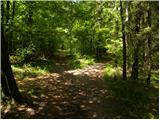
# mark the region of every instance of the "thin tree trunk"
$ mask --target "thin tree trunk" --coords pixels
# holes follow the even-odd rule
[[[134,61],[132,66],[132,70],[131,77],[133,80],[137,80],[138,78],[138,68],[139,58],[138,53],[139,55],[139,47],[138,44],[134,50]]]
[[[122,23],[122,33],[123,47],[123,77],[122,75],[124,81],[125,80],[127,79],[126,74],[126,47],[125,34],[125,26],[123,16],[123,10],[122,1],[120,1],[120,6],[121,10],[120,11]]]
[[[134,53],[134,61],[132,66],[132,70],[131,77],[133,80],[138,80],[138,76],[139,62],[139,50],[140,42],[137,38],[136,48],[135,46]],[[139,12],[138,16],[135,17],[137,17],[136,20],[137,21],[135,29],[135,33],[138,34],[140,30],[140,19],[141,17]]]

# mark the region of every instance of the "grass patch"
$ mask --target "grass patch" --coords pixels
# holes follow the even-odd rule
[[[16,79],[20,80],[18,79],[23,79],[27,77],[29,78],[32,77],[37,77],[38,75],[42,75],[47,73],[47,71],[43,69],[40,69],[40,67],[33,67],[29,64],[25,64],[24,66],[20,67],[13,65],[12,64],[12,68],[16,78]]]
[[[12,65],[13,72],[15,75],[16,79],[20,80],[21,79],[35,77],[46,74],[52,71],[54,66],[53,67],[53,62],[49,61],[44,61],[40,60],[38,61],[33,61],[29,63],[20,64],[16,64]]]
[[[74,57],[74,58],[69,60],[69,64],[72,68],[76,69],[79,68],[83,68],[89,65],[91,65],[95,63],[95,59],[89,56],[83,56],[79,57]]]

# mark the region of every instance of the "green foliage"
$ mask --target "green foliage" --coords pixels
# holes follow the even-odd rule
[[[24,64],[16,64],[12,65],[12,68],[15,75],[16,79],[21,80],[25,78],[30,78],[40,76],[48,73],[52,71],[53,71],[53,63],[54,65],[53,61],[46,61],[40,60],[38,61],[39,60],[32,62]]]
[[[128,78],[128,80],[127,81],[123,81],[122,78],[122,69],[119,67],[114,67],[113,63],[111,63],[107,65],[104,71],[104,78],[106,82],[107,89],[108,89],[112,97],[120,102],[121,106],[122,110],[123,109],[121,114],[127,118],[141,118],[145,119],[147,118],[151,118],[153,119],[158,118],[158,93],[159,95],[158,88],[158,73],[156,72],[152,72],[152,79],[151,77],[152,84],[150,87],[145,84],[142,83],[143,80],[137,81],[133,81]]]
[[[89,56],[85,56],[87,55],[83,56],[77,56],[75,57],[76,58],[70,59],[69,64],[72,68],[76,69],[77,68],[83,68],[89,65],[91,65],[95,63],[95,59]]]
[[[30,44],[29,47],[25,48],[23,48],[17,49],[16,54],[16,55],[10,57],[11,62],[13,63],[28,62],[35,57],[35,52],[36,50],[34,45],[32,44]]]
[[[106,81],[107,87],[111,93],[114,98],[118,99],[119,103],[120,102],[123,109],[122,114],[128,118],[141,118],[145,119],[148,118],[153,119],[158,118],[158,102],[158,89],[157,89],[153,87],[149,87],[138,82],[129,80],[127,81],[123,81],[122,82],[121,77],[120,77],[116,80],[112,78],[107,78]]]
[[[159,78],[158,67],[148,69],[153,66],[158,66],[159,58],[159,45],[158,41],[159,37],[158,34],[159,16],[157,15],[159,6],[157,1],[129,1],[128,8],[128,21],[124,22],[125,28],[124,33],[125,31],[126,50],[127,56],[126,60],[127,64],[127,76],[129,76],[133,70],[133,68],[138,68],[139,75],[138,73],[139,82],[129,80],[125,81],[121,81],[122,75],[122,65],[125,59],[122,56],[123,49],[122,34],[122,22],[120,14],[120,9],[123,10],[122,17],[127,17],[126,13],[127,7],[127,2],[122,2],[122,8],[120,8],[120,1],[15,1],[15,9],[13,6],[13,1],[11,1],[10,8],[8,11],[7,8],[6,1],[2,1],[4,4],[4,14],[2,22],[4,29],[6,40],[8,40],[8,47],[12,50],[10,54],[10,60],[13,65],[12,66],[16,79],[21,80],[25,78],[35,77],[53,72],[54,66],[53,60],[60,56],[70,56],[68,64],[72,68],[81,68],[96,63],[96,58],[102,60],[102,57],[105,62],[109,62],[104,70],[104,78],[108,87],[111,92],[113,97],[117,98],[121,103],[124,108],[123,115],[129,118],[158,118],[158,111],[157,107],[158,91],[157,93]],[[151,83],[150,88],[144,84],[148,76],[149,71],[151,71]],[[138,58],[138,67],[133,67],[136,58]],[[28,94],[36,92],[31,89]]]
[[[120,67],[115,67],[111,64],[107,64],[105,69],[104,72],[105,76],[104,74],[105,79],[112,79],[117,76],[120,76],[122,73],[122,68]]]
[[[151,76],[151,83],[155,88],[159,88],[159,72],[157,71],[152,71]]]
[[[15,75],[16,79],[20,80],[25,78],[27,77],[31,78],[29,77],[37,77],[39,75],[43,75],[47,73],[47,71],[39,68],[40,67],[32,67],[32,66],[28,64],[24,64],[26,65],[20,67],[16,66],[13,65],[12,68]]]

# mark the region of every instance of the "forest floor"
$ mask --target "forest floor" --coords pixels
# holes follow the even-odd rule
[[[27,91],[31,94],[31,98],[34,104],[29,106],[25,105],[21,105],[15,104],[7,107],[2,114],[2,118],[59,118],[120,118],[120,116],[112,111],[109,110],[117,107],[117,103],[110,99],[107,93],[105,82],[103,79],[103,68],[105,67],[105,63],[96,63],[93,65],[88,66],[82,69],[78,69],[72,70],[70,68],[67,64],[67,60],[64,58],[58,58],[55,63],[52,73],[34,78],[25,79],[22,81],[18,81],[19,88],[24,89],[22,90]],[[104,108],[108,109],[108,113],[104,112]]]
[[[2,118],[32,118],[41,119],[41,118],[45,119],[50,118],[54,119],[55,118],[59,119],[70,118],[82,118],[80,119],[89,118],[102,118],[100,119],[107,118],[124,118],[123,114],[124,108],[120,102],[116,98],[112,97],[111,93],[107,90],[107,86],[105,81],[103,78],[103,74],[106,63],[105,62],[101,62],[93,64],[81,69],[72,69],[68,66],[68,62],[66,58],[61,57],[56,59],[51,73],[34,78],[29,78],[22,80],[17,81],[19,87],[24,96],[26,93],[33,102],[33,105],[20,105],[16,103],[12,102],[10,105],[2,104],[3,111],[2,112]],[[127,116],[124,117],[127,118]]]

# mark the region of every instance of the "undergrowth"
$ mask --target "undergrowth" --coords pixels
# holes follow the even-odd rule
[[[120,102],[122,110],[121,113],[124,118],[141,118],[145,119],[148,118],[153,119],[158,118],[159,105],[158,100],[159,102],[159,90],[157,87],[157,83],[155,86],[155,80],[157,81],[158,78],[159,77],[154,74],[152,76],[152,83],[149,87],[146,83],[145,85],[141,80],[136,81],[132,80],[129,78],[125,81],[122,80],[122,71],[120,67],[115,68],[111,65],[107,65],[105,70],[104,77],[105,80],[107,85],[107,89],[109,90],[111,95],[114,99],[118,99],[119,103]]]
[[[89,65],[91,65],[95,63],[95,59],[89,56],[84,56],[86,55],[82,56],[76,56],[73,58],[69,60],[69,64],[72,68],[76,69],[79,68],[83,68]]]
[[[14,64],[12,65],[13,73],[15,74],[15,78],[18,80],[20,80],[26,78],[36,77],[42,75],[46,74],[52,71],[53,67],[54,69],[53,62],[51,61],[38,60],[36,61],[32,61],[28,63],[20,63]]]

